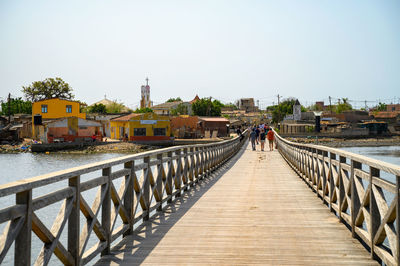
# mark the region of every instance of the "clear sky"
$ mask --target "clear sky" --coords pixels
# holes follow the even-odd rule
[[[327,100],[329,95],[335,98],[348,97],[356,105],[365,105],[361,101],[368,100],[371,106],[377,100],[398,102],[400,97],[400,0],[278,0],[190,0],[130,1],[126,0],[104,1],[100,0],[92,1],[27,1],[1,0],[0,8],[0,100],[4,100],[9,92],[14,96],[22,96],[21,86],[50,77],[61,77],[72,86],[77,99],[91,104],[105,97],[118,100],[133,108],[139,103],[140,87],[149,76],[152,99],[156,104],[177,96],[189,101],[197,94],[201,97],[214,97],[224,102],[232,102],[242,97],[254,97],[264,107],[277,101],[277,95],[297,97],[305,105],[317,100]]]

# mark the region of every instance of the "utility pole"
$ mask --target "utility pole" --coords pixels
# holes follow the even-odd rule
[[[365,111],[367,111],[367,100],[365,100]]]
[[[277,96],[278,100],[278,106],[280,103],[280,98],[283,97],[278,94]]]
[[[332,109],[331,100],[331,96],[329,96],[329,100],[330,112],[332,115]]]
[[[8,99],[8,122],[10,125],[11,121],[11,95],[9,92]]]

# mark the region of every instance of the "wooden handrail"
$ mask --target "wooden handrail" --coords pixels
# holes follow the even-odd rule
[[[0,210],[0,223],[7,223],[0,240],[0,265],[14,243],[14,265],[21,265],[31,264],[32,232],[36,234],[43,243],[34,243],[35,246],[42,244],[42,248],[34,265],[48,265],[53,254],[65,265],[81,265],[87,263],[99,254],[104,255],[109,254],[111,243],[121,236],[126,236],[133,233],[134,225],[149,219],[174,199],[180,197],[183,190],[189,189],[197,182],[207,177],[215,170],[237,153],[241,146],[246,142],[246,137],[241,141],[239,137],[211,144],[202,144],[170,147],[112,159],[55,172],[6,184],[0,186],[0,199],[15,194],[16,203]],[[57,202],[62,202],[59,212],[52,226],[48,229],[35,212]],[[38,189],[42,191],[50,184],[58,184],[58,190],[32,198],[32,194]],[[92,207],[88,204],[82,192],[98,189]],[[82,181],[81,176],[101,170],[101,176],[91,177]],[[68,228],[66,247],[60,240],[64,228]],[[90,246],[89,240],[94,235],[99,239],[95,245]],[[86,218],[86,225],[80,225],[82,218]],[[119,227],[117,221],[118,216],[123,221]],[[123,168],[113,171],[113,167]],[[117,188],[116,181],[122,184]],[[69,180],[67,184],[61,181]]]
[[[294,143],[283,138],[275,132],[275,141],[282,156],[306,183],[341,221],[351,227],[352,235],[369,247],[372,258],[382,261],[387,265],[400,265],[400,170],[399,166],[338,149],[318,145]],[[393,180],[381,178],[384,173]]]

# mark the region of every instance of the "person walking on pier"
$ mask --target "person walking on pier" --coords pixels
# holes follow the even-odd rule
[[[260,135],[261,151],[264,151],[265,140],[266,136],[264,129],[261,129]]]
[[[249,136],[251,143],[253,152],[255,149],[256,151],[256,143],[255,145],[256,139],[256,133],[254,129],[253,129],[250,134]]]
[[[273,130],[269,128],[269,130],[267,134],[267,137],[269,144],[270,151],[273,151],[274,134]]]

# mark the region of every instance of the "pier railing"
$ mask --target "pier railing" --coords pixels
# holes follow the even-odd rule
[[[16,265],[29,265],[34,257],[31,252],[33,244],[38,252],[34,265],[43,265],[61,263],[67,265],[78,265],[85,264],[100,254],[105,255],[109,253],[111,244],[132,233],[136,227],[153,216],[176,198],[200,180],[206,177],[236,153],[245,141],[237,137],[220,143],[181,146],[162,149],[126,156],[56,172],[0,186],[0,200],[4,201],[8,199],[11,203],[15,197],[15,202],[0,210],[0,222],[3,226],[4,230],[0,240],[0,264],[6,259]],[[32,239],[32,231],[37,237],[35,243]],[[91,198],[92,204],[88,205]]]
[[[395,165],[341,150],[317,145],[295,143],[284,139],[276,133],[276,140],[279,151],[286,160],[308,185],[322,200],[337,217],[351,229],[352,235],[362,241],[369,249],[373,258],[383,261],[387,265],[400,265],[399,231],[400,227],[400,167]]]

